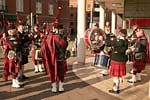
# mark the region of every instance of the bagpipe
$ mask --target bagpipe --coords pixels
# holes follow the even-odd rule
[[[49,24],[48,23],[44,23],[43,26],[43,32],[48,35],[50,33],[56,33],[54,34],[58,33],[58,29],[57,28],[59,24],[59,20],[61,13],[62,8],[60,7],[58,7],[56,14],[56,16],[53,22]]]
[[[20,45],[18,40],[17,35],[13,36],[8,36],[7,40],[8,39],[7,45],[9,45],[9,49],[8,54],[7,56],[9,60],[11,60],[14,59],[12,60],[19,59],[21,58],[20,54],[21,54],[20,46],[18,45]]]
[[[61,13],[62,9],[63,8],[59,7],[58,6],[57,13],[56,17],[54,21],[51,25],[51,29],[49,30],[53,31],[51,32],[56,34],[59,33],[59,29],[63,27],[63,26],[59,24],[59,20]],[[70,50],[65,50],[64,54],[62,58],[64,60],[68,59],[71,55],[71,54]],[[64,33],[62,37],[66,39],[67,39],[66,36],[67,38],[67,34]],[[67,42],[68,42],[68,41],[67,40]]]

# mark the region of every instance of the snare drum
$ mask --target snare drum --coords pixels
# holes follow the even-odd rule
[[[35,59],[37,60],[41,60],[42,59],[41,54],[41,50],[37,49],[35,52]]]
[[[110,56],[105,54],[101,54],[99,53],[95,55],[94,64],[94,66],[99,67],[106,67],[106,69],[109,65]]]

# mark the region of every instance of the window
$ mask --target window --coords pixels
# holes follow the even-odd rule
[[[49,15],[54,15],[54,5],[53,4],[49,4],[49,10],[48,11]]]
[[[75,15],[72,13],[69,15],[72,17]]]
[[[93,16],[94,14],[94,17],[99,17],[100,13],[99,15],[99,12],[94,12]]]
[[[70,22],[70,26],[74,25],[73,24],[73,22]]]
[[[6,9],[5,6],[5,0],[0,0],[0,10],[5,10]]]
[[[16,11],[19,12],[24,12],[24,0],[16,0]]]
[[[42,14],[42,4],[41,0],[37,0],[36,3],[36,13],[38,14]]]
[[[99,8],[99,3],[95,1],[94,3],[94,7],[97,8]]]
[[[88,4],[87,7],[89,10],[91,8],[91,4]]]

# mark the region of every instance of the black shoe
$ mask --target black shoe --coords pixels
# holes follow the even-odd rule
[[[38,73],[40,71],[35,71],[35,73]]]
[[[110,74],[101,74],[104,76],[108,76]]]
[[[18,79],[20,80],[18,81],[23,81],[27,79],[29,79],[29,77],[26,77],[24,74],[22,77],[21,75]]]
[[[23,83],[18,85],[20,85],[20,87],[24,87],[24,84]]]
[[[24,81],[25,79],[21,76],[17,79],[20,81]]]
[[[24,75],[21,77],[24,79],[29,79],[29,77],[27,77]]]
[[[111,93],[118,94],[120,93],[120,90],[114,91],[113,89],[108,91]]]

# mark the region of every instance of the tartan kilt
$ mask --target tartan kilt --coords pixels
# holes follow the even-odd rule
[[[118,77],[127,75],[126,74],[126,62],[120,62],[112,60],[111,59],[110,66],[110,75],[113,76],[117,76]]]
[[[57,61],[57,74],[60,76],[64,76],[66,74],[67,68],[67,62],[65,61]]]
[[[34,62],[35,58],[35,50],[33,48],[32,53],[32,59]]]
[[[133,65],[132,66],[133,70],[137,71],[141,71],[145,69],[145,66],[146,62],[144,58],[143,59],[135,60],[133,61]]]
[[[22,64],[27,64],[28,62],[28,57],[23,55],[22,58]]]

